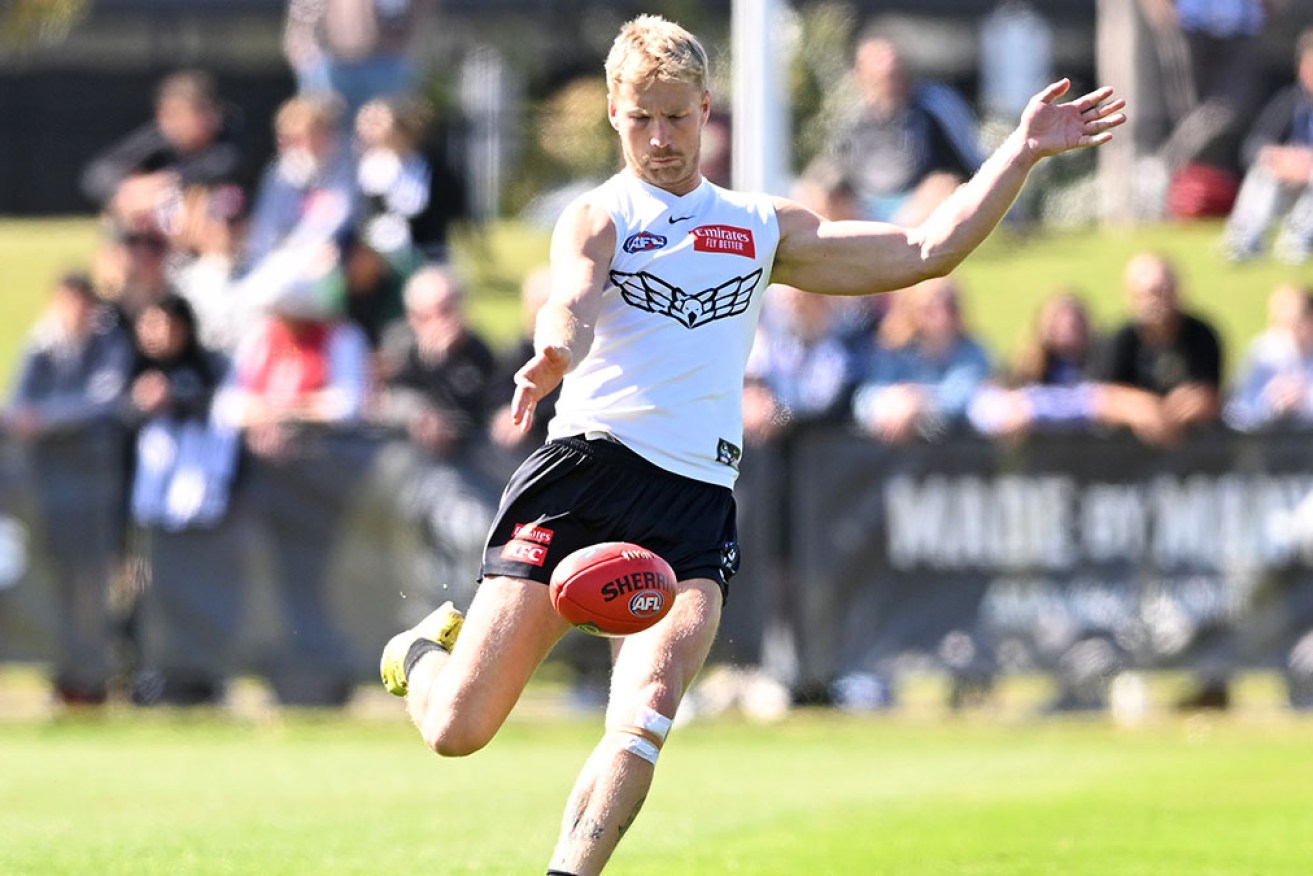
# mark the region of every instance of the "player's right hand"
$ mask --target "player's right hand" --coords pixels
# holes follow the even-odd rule
[[[516,386],[512,402],[512,421],[522,431],[526,432],[532,427],[533,415],[537,402],[553,391],[560,383],[573,361],[573,355],[569,348],[564,346],[547,346],[526,363],[516,374],[514,379]]]

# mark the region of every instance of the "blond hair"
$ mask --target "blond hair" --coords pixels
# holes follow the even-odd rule
[[[311,95],[290,98],[280,105],[274,116],[274,131],[280,135],[297,134],[311,132],[329,133],[336,130],[341,121],[342,107],[340,100],[330,95]]]
[[[681,26],[656,15],[645,14],[633,19],[622,27],[613,44],[605,63],[608,92],[614,94],[616,87],[622,83],[643,85],[658,81],[690,83],[705,91],[709,64],[705,50],[696,38]]]

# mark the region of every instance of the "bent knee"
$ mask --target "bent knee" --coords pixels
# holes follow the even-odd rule
[[[441,757],[463,757],[473,754],[486,746],[495,733],[497,727],[484,727],[475,722],[454,719],[450,716],[443,716],[426,719],[421,731],[426,746]]]

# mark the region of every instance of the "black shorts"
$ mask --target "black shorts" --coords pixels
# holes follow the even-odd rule
[[[508,576],[547,583],[556,565],[572,551],[601,542],[620,541],[635,543],[665,558],[680,580],[707,578],[719,582],[723,595],[738,565],[736,510],[732,489],[684,477],[656,466],[614,440],[572,437],[550,441],[530,455],[508,482],[488,540],[480,576]]]

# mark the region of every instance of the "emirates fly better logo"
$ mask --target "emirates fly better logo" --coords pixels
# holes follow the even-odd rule
[[[755,259],[755,244],[752,230],[728,225],[705,225],[697,227],[690,232],[695,237],[694,246],[695,251],[736,255]]]

